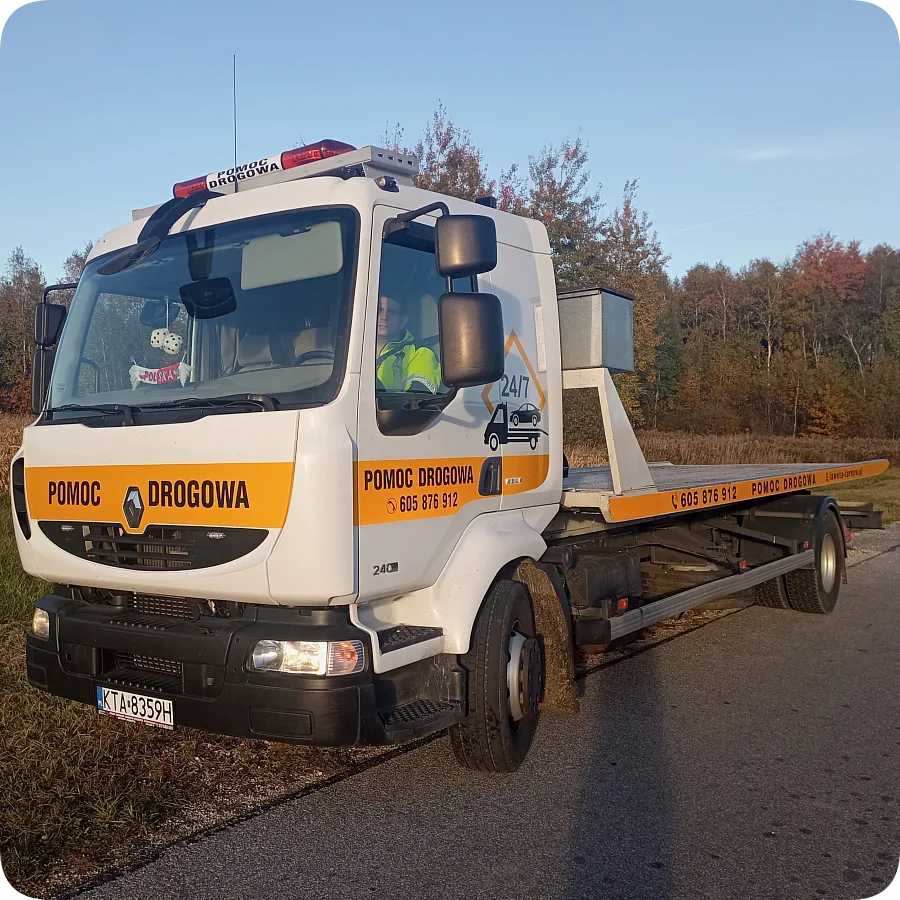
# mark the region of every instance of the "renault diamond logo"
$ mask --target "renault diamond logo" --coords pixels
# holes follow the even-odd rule
[[[123,506],[123,510],[128,526],[133,529],[137,529],[141,522],[144,511],[144,505],[139,488],[134,486],[128,488]]]

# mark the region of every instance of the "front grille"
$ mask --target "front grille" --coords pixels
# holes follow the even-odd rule
[[[122,525],[115,523],[80,523],[57,521],[40,521],[39,528],[54,544],[66,552],[99,564],[135,570],[174,571],[204,568],[225,564],[246,555],[260,546],[269,533],[264,529],[236,528],[216,528],[212,530],[204,526],[150,525],[141,535],[127,533]]]
[[[182,678],[147,671],[128,668],[116,668],[105,672],[101,675],[103,683],[111,683],[128,688],[136,688],[142,690],[151,690],[169,693],[182,693]]]
[[[149,526],[142,535],[128,535],[120,525],[90,525],[82,525],[86,558],[94,562],[121,567],[144,570],[182,570],[192,568],[194,563],[193,542],[185,539],[180,529],[166,526]]]
[[[197,618],[202,612],[198,603],[186,599],[166,597],[156,597],[139,595],[127,597],[125,602],[126,608],[143,615],[191,619]],[[209,613],[208,607],[205,612]]]
[[[182,674],[182,663],[178,661],[137,654],[121,652],[116,651],[115,656],[115,664],[118,669],[132,669],[181,678]]]
[[[142,628],[156,630],[164,630],[178,627],[181,623],[175,621],[170,617],[151,616],[129,611],[125,611],[109,621],[111,624],[120,625],[137,628]]]

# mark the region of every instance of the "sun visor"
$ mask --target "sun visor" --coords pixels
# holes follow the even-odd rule
[[[340,222],[322,222],[303,232],[284,236],[276,234],[266,235],[250,240],[242,250],[241,289],[246,290],[337,274],[343,267],[343,245]]]

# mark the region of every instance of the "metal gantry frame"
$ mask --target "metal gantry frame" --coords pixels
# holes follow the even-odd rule
[[[596,387],[599,395],[605,436],[614,491],[616,495],[636,493],[656,493],[657,489],[642,451],[609,371],[603,368],[575,370],[563,370],[563,389],[587,388]]]

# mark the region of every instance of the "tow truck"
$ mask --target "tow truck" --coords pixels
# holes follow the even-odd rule
[[[17,547],[25,571],[54,585],[37,603],[27,641],[27,680],[37,688],[95,707],[98,713],[164,729],[190,727],[263,740],[322,745],[392,744],[447,730],[459,762],[477,771],[510,772],[521,766],[544,708],[575,709],[574,660],[579,648],[599,652],[659,621],[736,592],[750,592],[763,606],[820,614],[832,612],[844,577],[847,533],[838,502],[813,490],[885,471],[885,460],[830,465],[704,466],[647,465],[610,375],[633,369],[632,296],[599,286],[558,291],[547,233],[541,222],[499,211],[491,197],[472,202],[415,188],[416,157],[385,149],[324,141],[175,184],[171,198],[106,233],[92,250],[70,306],[54,302],[52,285],[36,310],[31,402],[36,415],[11,466],[11,499]],[[399,297],[410,335],[439,358],[442,383],[437,391],[389,392],[376,376],[379,299]],[[562,392],[580,387],[598,390],[610,465],[567,469],[563,452]],[[506,423],[512,407],[526,428]]]

